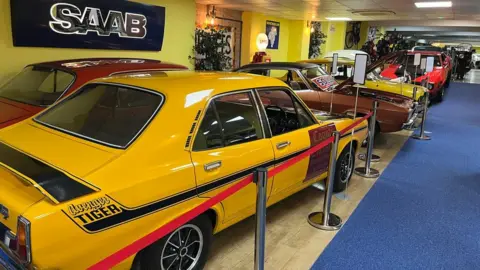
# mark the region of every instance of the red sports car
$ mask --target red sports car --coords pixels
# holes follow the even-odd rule
[[[426,83],[430,93],[430,98],[438,101],[442,101],[445,93],[445,88],[449,86],[451,76],[452,66],[451,59],[441,52],[429,51],[416,52],[408,52],[408,60],[401,56],[397,59],[385,69],[381,73],[382,76],[387,78],[394,79],[407,75],[408,77],[407,81],[413,81],[414,84],[421,85]],[[419,67],[417,69],[414,65],[414,53],[421,53],[421,57],[426,59],[428,57],[434,57],[434,71],[423,74]],[[407,63],[407,69],[405,72],[405,63]]]
[[[84,59],[66,60],[33,64],[26,67],[17,75],[0,87],[0,129],[18,122],[30,117],[43,110],[60,99],[71,93],[90,80],[117,74],[130,73],[157,70],[161,71],[166,70],[187,70],[185,66],[153,60],[145,59],[101,58],[94,58],[90,59]]]

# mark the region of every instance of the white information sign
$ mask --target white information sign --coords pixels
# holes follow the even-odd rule
[[[420,53],[416,53],[414,56],[414,66],[419,66],[421,62],[421,55]]]
[[[360,85],[364,85],[365,84],[366,72],[366,68],[368,59],[368,55],[366,54],[356,54],[355,59],[353,82]]]
[[[338,59],[338,53],[334,53],[333,55],[333,59],[332,66],[330,74],[335,74],[337,73]]]
[[[425,70],[426,68],[426,58],[422,58],[421,61],[420,68],[421,70]]]
[[[426,68],[426,72],[432,72],[434,67],[434,57],[427,57]]]

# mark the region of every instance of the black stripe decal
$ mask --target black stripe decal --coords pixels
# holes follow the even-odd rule
[[[19,172],[35,182],[58,202],[63,202],[95,192],[95,190],[72,179],[62,172],[40,161],[12,148],[4,144],[0,143],[0,162]]]
[[[132,209],[122,205],[122,213],[115,215],[84,225],[85,229],[91,232],[97,232],[137,219],[141,217],[161,210],[172,206],[197,196],[214,190],[243,178],[254,172],[256,168],[263,167],[267,168],[274,165],[284,162],[308,150],[306,149],[301,151],[291,154],[275,161],[271,161],[263,163],[251,168],[222,178],[188,191],[184,192],[178,194],[147,205]],[[119,204],[117,201],[112,198],[110,198]]]
[[[366,125],[365,127],[359,128],[360,129],[355,129],[354,133],[360,132],[361,131],[367,129]],[[344,138],[350,136],[351,136],[351,131],[350,131],[346,133],[339,138]]]
[[[303,153],[311,148],[307,148],[278,159],[263,163],[249,169],[242,171],[233,174],[219,179],[198,187],[195,189],[189,190],[161,200],[153,203],[135,208],[129,208],[121,204],[112,198],[110,198],[121,206],[122,210],[120,214],[115,215],[84,225],[85,229],[91,232],[98,232],[142,217],[172,206],[197,196],[211,191],[234,182],[243,178],[254,172],[257,168],[262,167],[267,168],[282,163]],[[364,129],[364,128],[356,130],[356,132]],[[344,136],[352,135],[350,134],[345,134]]]

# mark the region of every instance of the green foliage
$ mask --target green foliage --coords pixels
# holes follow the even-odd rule
[[[309,59],[313,59],[318,58],[321,54],[321,45],[327,42],[324,40],[328,37],[321,31],[321,23],[319,22],[312,22],[312,26],[314,30],[311,34],[310,37],[309,55]]]
[[[217,29],[211,26],[208,26],[204,29],[197,28],[195,31],[195,45],[193,48],[193,54],[195,55],[188,58],[194,62],[195,70],[220,71],[228,70],[232,68],[231,61],[232,63],[232,58],[224,52],[229,45],[224,38],[227,31],[226,29]]]

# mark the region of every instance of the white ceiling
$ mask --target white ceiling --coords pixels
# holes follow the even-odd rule
[[[208,4],[223,8],[246,11],[252,11],[289,19],[325,20],[325,17],[348,17],[354,20],[369,21],[404,20],[416,20],[420,21],[445,20],[462,20],[467,21],[476,20],[480,21],[480,0],[451,0],[453,4],[452,8],[418,9],[413,3],[421,1],[433,1],[431,0],[195,0],[200,4]],[[369,9],[382,10],[389,10],[395,12],[395,15],[379,16],[362,16],[352,14],[352,10],[371,10]]]

